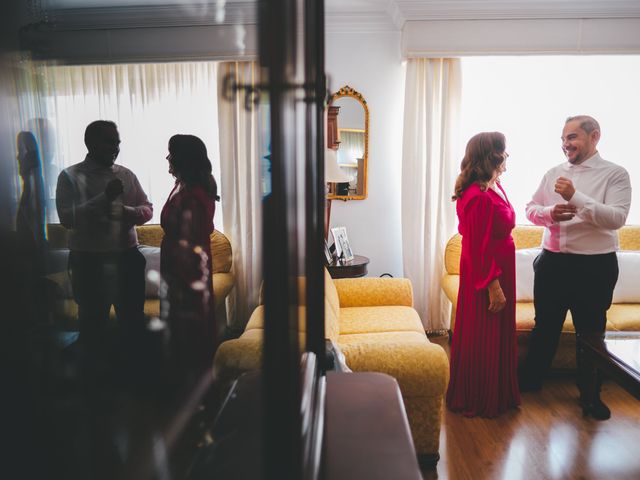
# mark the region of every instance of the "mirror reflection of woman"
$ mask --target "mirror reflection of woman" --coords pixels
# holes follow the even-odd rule
[[[45,232],[45,194],[42,169],[38,145],[34,135],[29,131],[22,131],[17,136],[17,157],[20,176],[22,180],[22,191],[18,207],[16,221],[16,229],[21,247],[27,254],[29,264],[33,267],[36,275],[42,274],[46,268],[46,256],[47,244]]]
[[[517,377],[517,350],[515,328],[515,247],[511,233],[515,225],[515,213],[499,180],[505,169],[507,154],[505,150],[506,142],[504,134],[497,132],[475,134],[468,142],[453,196],[459,220],[458,231],[463,236],[460,266],[460,280],[455,325],[451,347],[450,380],[446,400],[448,408],[465,416],[494,417],[521,403]]]
[[[169,172],[177,180],[162,210],[161,223],[164,233],[161,248],[161,274],[166,287],[161,304],[161,317],[167,320],[170,331],[171,359],[173,368],[182,380],[194,379],[211,364],[216,344],[212,276],[212,262],[210,250],[210,236],[214,231],[213,219],[215,211],[215,203],[218,199],[216,182],[211,173],[212,169],[205,145],[198,137],[191,135],[175,135],[169,140],[168,151]]]

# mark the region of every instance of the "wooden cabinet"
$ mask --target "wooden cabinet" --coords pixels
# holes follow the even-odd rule
[[[338,130],[338,115],[340,107],[338,106],[328,106],[327,127],[327,147],[331,149],[338,150],[340,141]]]

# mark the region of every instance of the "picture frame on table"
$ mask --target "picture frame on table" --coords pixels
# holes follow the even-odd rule
[[[353,260],[354,256],[351,247],[349,243],[347,234],[346,227],[332,227],[331,230],[334,241],[336,248],[336,253],[337,257],[344,261],[349,261]]]
[[[324,253],[325,261],[326,265],[331,265],[333,261],[333,256],[331,252],[328,244],[326,240],[324,242]]]

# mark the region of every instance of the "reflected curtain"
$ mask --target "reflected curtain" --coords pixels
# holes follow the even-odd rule
[[[408,59],[406,77],[402,165],[402,235],[404,275],[413,282],[415,306],[428,332],[448,329],[450,305],[442,290],[440,282],[444,271],[444,252],[446,243],[456,228],[455,206],[451,198],[460,160],[458,153],[459,138],[459,119],[461,88],[461,65],[459,59]]]
[[[235,275],[235,286],[228,298],[228,316],[230,323],[229,327],[234,331],[241,332],[258,302],[260,285],[262,280],[262,226],[261,221],[263,185],[262,162],[264,151],[259,118],[260,107],[252,103],[247,104],[243,92],[239,91],[231,101],[224,98],[225,92],[221,92],[218,107],[219,139],[221,160],[222,206],[224,213],[224,230],[231,242],[233,253],[233,271]],[[218,84],[221,88],[225,85],[224,78],[232,74],[238,84],[255,85],[258,81],[259,71],[256,62],[225,62],[220,64],[218,72]]]
[[[201,138],[207,147],[215,178],[219,178],[217,119],[217,62],[180,62],[176,63],[158,63],[68,66],[42,66],[41,70],[46,100],[46,119],[38,119],[40,136],[47,139],[44,143],[43,160],[51,164],[51,174],[46,178],[51,194],[55,193],[56,178],[60,170],[85,158],[86,150],[83,140],[84,130],[89,123],[100,118],[117,122],[122,142],[118,162],[134,172],[154,205],[153,223],[159,223],[161,209],[174,183],[174,179],[168,172],[166,157],[169,137],[177,133],[193,134]],[[216,228],[222,229],[222,213],[216,212]]]

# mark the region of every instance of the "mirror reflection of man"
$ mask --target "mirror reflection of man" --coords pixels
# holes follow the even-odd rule
[[[65,169],[57,178],[56,203],[60,221],[69,231],[68,239],[70,251],[69,264],[74,298],[78,305],[79,338],[84,365],[88,368],[104,368],[110,360],[106,348],[110,307],[114,306],[119,323],[124,332],[129,353],[133,353],[144,329],[145,273],[145,259],[139,250],[135,225],[141,225],[152,219],[152,207],[135,174],[128,169],[114,163],[120,151],[120,137],[115,122],[99,120],[87,125],[84,139],[88,152],[84,160]]]

